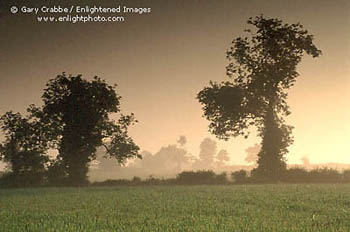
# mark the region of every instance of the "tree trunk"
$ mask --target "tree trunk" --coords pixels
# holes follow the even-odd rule
[[[261,150],[258,155],[258,166],[255,171],[256,177],[264,179],[266,181],[275,182],[281,179],[283,173],[286,169],[286,164],[284,160],[282,152],[283,146],[283,133],[280,127],[276,113],[274,111],[272,102],[270,103],[264,119],[264,126],[263,130],[261,134],[262,138],[262,146]]]
[[[67,179],[68,185],[75,186],[82,186],[88,184],[87,176],[88,170],[89,158],[91,154],[86,150],[86,146],[83,142],[79,133],[73,133],[69,131],[66,135],[62,137],[60,148],[60,155],[62,158],[65,167],[68,174]]]

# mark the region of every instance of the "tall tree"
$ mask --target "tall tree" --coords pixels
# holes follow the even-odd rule
[[[226,68],[230,81],[220,83],[210,82],[210,86],[199,92],[197,98],[203,106],[204,116],[210,121],[209,130],[219,138],[224,139],[241,135],[247,138],[249,134],[249,127],[254,124],[257,128],[262,139],[261,144],[262,148],[258,155],[258,168],[252,173],[272,181],[277,180],[286,167],[284,156],[287,152],[287,148],[293,141],[291,134],[292,127],[285,124],[284,117],[290,114],[289,108],[286,102],[288,89],[293,86],[298,75],[296,67],[305,53],[317,57],[322,53],[313,43],[313,36],[308,34],[301,24],[284,24],[278,19],[267,19],[261,16],[247,20],[247,23],[255,27],[256,31],[246,30],[248,36],[235,38],[227,52],[227,57],[230,62]]]
[[[139,148],[128,135],[128,127],[136,122],[133,114],[127,115],[120,114],[120,101],[121,97],[116,93],[115,86],[108,85],[105,81],[97,77],[90,81],[82,79],[81,75],[75,76],[66,76],[64,73],[49,81],[42,97],[44,104],[41,110],[42,114],[42,120],[49,124],[52,132],[55,136],[56,143],[59,151],[58,159],[61,163],[68,174],[68,182],[72,185],[80,185],[87,181],[88,166],[90,162],[96,159],[96,148],[101,146],[105,148],[109,156],[117,159],[118,163],[123,163],[129,158],[141,156],[138,154]],[[112,113],[114,118],[118,118],[116,121],[109,119]]]

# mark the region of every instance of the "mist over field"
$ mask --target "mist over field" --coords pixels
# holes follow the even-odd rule
[[[187,151],[186,146],[187,137],[181,135],[178,140],[172,144],[166,146],[162,146],[155,154],[145,151],[141,152],[143,158],[139,159],[131,160],[124,165],[118,164],[115,160],[111,158],[101,149],[97,153],[97,160],[90,167],[88,175],[90,181],[104,181],[110,179],[131,179],[135,177],[139,177],[145,179],[152,177],[157,178],[173,178],[184,171],[212,170],[216,173],[226,172],[228,174],[242,169],[250,171],[257,166],[258,153],[260,150],[260,145],[256,144],[246,149],[244,155],[246,164],[232,164],[229,156],[238,154],[229,154],[225,149],[217,150],[217,143],[209,138],[203,139],[199,147],[199,154],[192,154]],[[315,163],[311,161],[304,155],[298,164],[289,164],[287,168],[303,168],[308,170],[328,168],[340,171],[350,169],[350,164],[334,163]]]
[[[184,136],[179,136],[178,140],[171,144],[160,147],[158,151],[153,154],[147,151],[141,151],[142,159],[133,159],[128,161],[123,165],[117,163],[115,159],[109,157],[105,150],[101,148],[97,150],[97,159],[90,165],[89,170],[88,177],[91,182],[115,179],[131,179],[138,177],[145,179],[152,177],[157,178],[173,178],[184,171],[190,171],[211,170],[218,174],[225,172],[229,174],[235,171],[242,170],[250,171],[257,166],[258,153],[262,147],[257,143],[247,148],[244,154],[240,154],[244,157],[245,164],[235,164],[231,162],[230,157],[237,154],[230,154],[224,149],[218,150],[216,141],[209,138],[203,139],[199,147],[200,154],[192,154],[187,151],[187,138]],[[327,168],[341,171],[350,169],[350,164],[338,163],[318,163],[310,161],[308,157],[305,156],[301,158],[299,163],[293,164],[288,164],[288,168],[301,168],[308,170]],[[6,164],[0,161],[0,172],[6,171]]]

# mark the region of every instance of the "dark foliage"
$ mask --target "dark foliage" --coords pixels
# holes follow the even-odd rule
[[[342,175],[343,177],[343,182],[346,183],[350,183],[350,170],[345,170]]]
[[[308,171],[302,168],[292,168],[285,170],[279,179],[279,183],[350,183],[350,170],[346,170],[342,172],[329,168],[315,169]],[[249,177],[244,169],[240,171],[236,171],[231,174],[234,183],[240,184],[244,184],[251,183],[251,184],[258,183],[265,183],[270,181],[265,179],[263,179],[253,174],[254,169]]]
[[[239,184],[247,183],[248,181],[248,175],[247,171],[243,170],[239,170],[241,171],[236,171],[231,173],[231,176],[234,183]]]
[[[108,180],[101,182],[96,182],[91,185],[98,186],[111,186],[126,185],[130,186],[141,185],[203,185],[224,184],[228,184],[230,183],[225,172],[220,174],[216,174],[212,171],[206,171],[187,171],[179,173],[176,178],[162,179],[151,176],[143,180],[139,177],[135,177],[131,180],[124,179],[114,180]]]
[[[197,172],[191,171],[186,171],[181,173],[177,175],[176,180],[178,184],[206,184],[224,184],[228,182],[228,181],[226,173],[224,173],[217,175],[212,171],[208,170],[204,170],[200,171],[195,171]]]
[[[62,160],[61,159],[57,159],[53,161],[52,161],[48,167],[47,170],[46,174],[47,180],[47,185],[50,186],[63,186],[67,184],[68,182],[68,175],[67,170],[64,166],[64,164]],[[87,185],[88,183],[88,181],[87,181],[83,184],[80,185]]]
[[[301,168],[294,168],[292,169],[288,169],[283,177],[283,182],[290,183],[345,183],[347,178],[346,175],[347,171],[341,173],[336,170],[327,168],[318,169],[314,169],[309,171],[307,171]]]
[[[45,173],[33,171],[28,171],[28,172],[17,174],[19,173],[14,174],[16,173],[11,172],[3,174],[0,178],[0,187],[5,188],[16,188],[33,187],[37,187],[44,186],[45,182]]]
[[[161,179],[150,176],[150,177],[144,180],[138,177],[134,177],[132,180],[126,179],[108,180],[100,182],[96,182],[92,183],[92,186],[137,186],[142,185],[140,186],[149,185],[176,185],[177,183],[176,179],[172,178],[168,179]]]

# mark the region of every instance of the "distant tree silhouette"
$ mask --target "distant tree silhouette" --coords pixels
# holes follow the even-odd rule
[[[191,165],[191,157],[186,150],[176,145],[169,145],[161,148],[158,152],[153,155],[149,152],[143,152],[143,156],[142,160],[137,161],[134,165],[139,167],[143,169],[143,171],[155,175],[166,175],[178,173],[189,168]]]
[[[293,141],[291,134],[292,127],[284,124],[284,117],[290,114],[289,108],[286,102],[288,89],[293,86],[298,75],[296,68],[304,53],[317,57],[322,53],[313,43],[313,36],[308,34],[301,24],[284,24],[278,19],[267,19],[262,16],[258,16],[254,19],[250,18],[247,23],[256,27],[257,31],[246,30],[250,37],[239,37],[233,40],[232,45],[227,52],[227,57],[230,62],[226,69],[231,81],[219,83],[210,82],[210,86],[199,92],[197,98],[203,106],[204,115],[210,122],[209,130],[219,138],[226,139],[232,136],[237,136],[241,135],[247,138],[249,134],[248,128],[253,124],[257,127],[262,140],[261,144],[262,148],[258,155],[258,166],[252,174],[263,178],[269,181],[275,181],[279,179],[281,174],[286,168],[284,155],[288,152],[287,148]]]
[[[157,177],[172,177],[183,171],[190,170],[195,159],[186,149],[184,146],[187,139],[185,136],[180,136],[176,144],[171,144],[166,146],[162,146],[157,152],[153,154],[148,151],[142,151],[141,153],[142,159],[138,159],[132,160],[125,165],[119,166],[115,164],[112,159],[107,159],[103,158],[104,154],[102,150],[98,150],[97,157],[98,165],[90,169],[89,177],[92,179],[109,179],[118,177],[129,178],[136,176],[146,178],[150,176]]]
[[[301,159],[301,160],[303,163],[304,168],[309,169],[311,166],[310,160],[307,156],[303,156]]]
[[[98,161],[97,168],[106,172],[116,172],[121,169],[122,165],[117,162],[117,160],[111,157],[106,156],[106,153],[101,149],[99,149],[98,156],[97,154],[96,161]]]
[[[209,138],[206,138],[201,142],[200,147],[199,160],[196,160],[196,161],[193,166],[194,166],[194,169],[198,170],[200,169],[205,170],[209,170],[213,169],[214,165],[214,160],[217,150],[217,142]]]
[[[180,136],[177,142],[182,146],[184,146],[187,142],[187,138],[186,137],[182,135],[183,136]]]
[[[227,161],[228,162],[230,159],[229,155],[227,151],[228,150],[223,149],[221,150],[220,150],[216,156],[217,161],[218,160],[217,165],[219,169],[223,167]]]
[[[62,166],[68,175],[67,179],[69,184],[74,185],[80,185],[86,183],[87,179],[88,166],[90,162],[96,159],[96,148],[101,146],[106,149],[108,156],[115,158],[120,163],[125,162],[127,158],[138,157],[139,148],[128,135],[128,127],[136,121],[133,114],[127,115],[120,114],[120,101],[121,97],[116,93],[115,86],[108,85],[105,81],[97,77],[90,81],[82,79],[81,75],[75,76],[67,76],[63,73],[55,78],[50,80],[42,96],[44,103],[42,109],[36,108],[35,112],[40,115],[42,121],[48,124],[50,128],[51,138],[54,138],[56,144],[59,152],[58,159],[62,161],[57,166]],[[118,113],[119,120],[115,121],[109,119],[110,113],[116,118]]]

